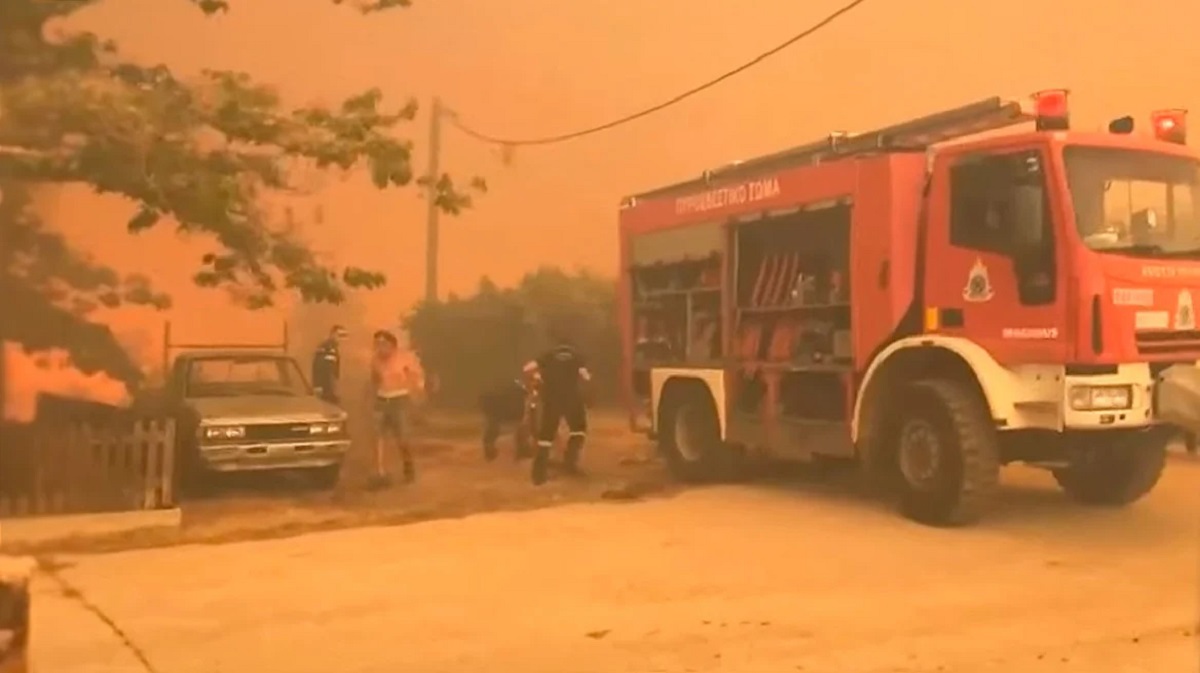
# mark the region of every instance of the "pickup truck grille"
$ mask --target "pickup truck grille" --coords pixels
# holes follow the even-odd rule
[[[282,423],[246,425],[246,439],[256,441],[291,440],[325,437],[328,435],[312,435],[309,431],[311,423],[303,422],[288,422]]]
[[[1200,352],[1200,331],[1190,330],[1192,331],[1144,331],[1136,333],[1136,344],[1139,354],[1148,355],[1160,355],[1194,353]]]

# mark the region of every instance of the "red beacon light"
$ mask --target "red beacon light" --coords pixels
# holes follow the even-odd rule
[[[1032,95],[1036,129],[1040,131],[1060,131],[1069,129],[1068,89],[1052,89],[1038,92]]]
[[[1187,110],[1183,109],[1158,110],[1151,114],[1151,121],[1155,137],[1159,140],[1179,144],[1186,144],[1186,124]]]

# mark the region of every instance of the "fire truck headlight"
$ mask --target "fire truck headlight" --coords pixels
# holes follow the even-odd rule
[[[1069,392],[1069,402],[1072,409],[1076,411],[1121,410],[1132,408],[1132,387],[1128,385],[1112,385],[1100,386],[1078,385],[1072,387]]]

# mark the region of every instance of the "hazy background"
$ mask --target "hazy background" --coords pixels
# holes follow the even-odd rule
[[[508,284],[536,265],[586,266],[608,274],[616,270],[615,213],[620,196],[698,174],[707,167],[783,148],[838,129],[861,130],[994,94],[1022,95],[1044,87],[1070,86],[1077,126],[1097,126],[1122,113],[1144,118],[1152,107],[1198,107],[1200,4],[1166,0],[1123,2],[1008,0],[1002,3],[959,0],[872,0],[829,28],[738,78],[660,114],[601,134],[559,145],[519,149],[511,166],[503,166],[498,151],[447,127],[442,167],[459,176],[482,174],[492,189],[466,217],[443,219],[441,291],[470,292],[482,273]],[[188,74],[204,67],[243,70],[279,87],[294,103],[335,100],[377,85],[398,103],[413,94],[425,105],[435,92],[470,125],[488,134],[517,138],[572,131],[648,106],[735,65],[806,27],[842,4],[842,0],[749,0],[738,3],[685,0],[417,0],[411,9],[366,18],[324,0],[233,0],[234,12],[208,20],[183,0],[107,0],[73,18],[72,24],[117,40],[126,54]],[[104,259],[125,270],[148,272],[175,295],[176,308],[166,316],[137,310],[105,315],[121,338],[154,353],[164,316],[174,321],[177,339],[274,340],[282,313],[247,314],[230,306],[222,293],[192,288],[189,279],[202,250],[164,229],[134,239],[122,229],[129,206],[79,190],[62,190],[47,201],[51,220]],[[423,292],[424,205],[415,189],[380,193],[363,180],[330,177],[312,203],[296,208],[301,219],[319,202],[325,221],[312,232],[319,247],[341,260],[384,270],[392,282],[366,299],[371,320],[386,325]],[[411,126],[420,171],[425,163],[427,119],[423,115]]]

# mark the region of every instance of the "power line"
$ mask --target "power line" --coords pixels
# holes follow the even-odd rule
[[[500,138],[479,132],[463,124],[456,114],[447,115],[448,121],[465,134],[483,142],[511,147],[556,144],[614,128],[650,115],[670,107],[717,85],[759,64],[819,31],[866,2],[868,0],[852,0],[803,31],[791,37],[782,43],[727,72],[655,105],[599,125],[568,133],[535,138],[517,139]]]

